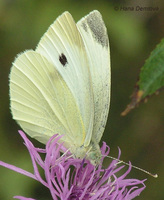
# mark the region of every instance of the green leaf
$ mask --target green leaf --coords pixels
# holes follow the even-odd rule
[[[156,48],[152,51],[150,56],[146,61],[144,65],[141,70],[140,74],[139,78],[140,77],[138,84],[139,86],[139,90],[143,91],[143,94],[141,99],[149,95],[151,95],[159,89],[164,86],[164,39],[162,39],[160,43],[161,44],[158,44]]]
[[[134,90],[132,95],[131,96],[131,102],[127,107],[121,114],[123,116],[127,114],[130,110],[136,107],[136,105],[138,105],[140,101],[145,99],[149,96],[151,95],[164,86],[164,37],[161,41],[151,53],[149,57],[146,61],[144,65],[141,69],[141,71],[139,76],[139,80],[136,85],[135,90]]]

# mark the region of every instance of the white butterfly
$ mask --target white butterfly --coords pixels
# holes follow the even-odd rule
[[[27,134],[41,142],[46,143],[52,135],[57,134],[64,135],[60,141],[64,142],[64,146],[68,148],[77,157],[82,158],[86,156],[92,163],[99,162],[101,155],[99,145],[106,123],[109,109],[110,97],[110,57],[108,37],[106,28],[100,13],[96,9],[83,18],[76,24],[69,12],[65,12],[55,20],[41,39],[35,51],[31,50],[27,50],[17,56],[12,66],[10,76],[10,91],[11,109],[13,117]]]

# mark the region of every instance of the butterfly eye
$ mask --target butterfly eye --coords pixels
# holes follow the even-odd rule
[[[66,56],[62,53],[59,57],[60,64],[61,63],[64,67],[66,64],[67,63],[68,63]]]

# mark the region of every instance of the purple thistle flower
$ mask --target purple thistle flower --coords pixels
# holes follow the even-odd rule
[[[19,133],[24,140],[26,146],[30,154],[34,170],[34,174],[9,164],[0,161],[0,165],[10,169],[34,179],[41,183],[50,190],[51,195],[53,200],[59,200],[57,199],[66,200],[97,200],[95,199],[104,200],[127,200],[133,199],[141,193],[145,188],[144,180],[141,181],[136,179],[126,179],[127,174],[129,174],[131,170],[131,165],[129,162],[129,167],[127,171],[121,176],[117,176],[117,172],[119,172],[125,167],[123,166],[117,167],[118,160],[113,160],[105,170],[102,166],[103,159],[109,154],[109,148],[104,141],[101,148],[102,158],[100,164],[96,167],[89,162],[88,160],[84,159],[83,160],[75,158],[72,155],[63,145],[58,143],[58,141],[62,136],[55,135],[52,137],[50,139],[46,145],[45,149],[36,148],[21,130]],[[35,199],[19,196],[15,196],[14,198],[22,200],[33,200]],[[44,170],[45,179],[42,178],[39,172],[38,165]],[[43,160],[39,154],[45,154],[45,159]],[[119,149],[118,159],[120,158],[121,152]],[[61,151],[66,153],[61,155]]]

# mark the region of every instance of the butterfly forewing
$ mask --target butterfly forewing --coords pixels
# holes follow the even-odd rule
[[[104,131],[108,115],[109,110],[110,98],[110,87],[111,83],[110,70],[110,59],[109,44],[107,32],[106,28],[101,15],[98,11],[93,11],[88,15],[80,20],[77,24],[79,30],[84,41],[88,57],[89,63],[89,67],[91,75],[93,91],[94,95],[94,122],[93,127],[92,140],[96,141],[98,143],[100,140]]]
[[[84,125],[86,133],[86,137],[89,145],[91,139],[93,127],[94,108],[93,103],[93,92],[92,88],[91,77],[89,69],[89,63],[85,48],[84,43],[75,23],[70,13],[66,12],[57,18],[57,19],[50,27],[46,33],[42,37],[36,49],[37,52],[44,56],[54,65],[61,75],[63,79],[72,93],[80,111]]]

